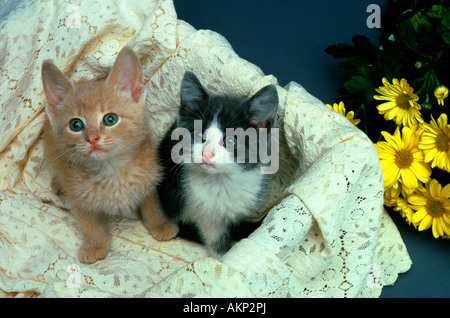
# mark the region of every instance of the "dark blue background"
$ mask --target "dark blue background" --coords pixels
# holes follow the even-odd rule
[[[342,0],[338,1],[284,0],[174,0],[178,18],[187,22],[198,29],[210,29],[223,35],[231,44],[239,56],[260,67],[265,74],[273,74],[282,87],[291,81],[299,83],[312,94],[326,103],[332,104],[337,95],[336,91],[343,86],[343,75],[336,67],[341,61],[335,60],[324,52],[325,47],[342,42],[350,43],[353,35],[362,34],[368,37],[375,45],[381,29],[371,29],[367,27],[366,21],[370,14],[366,11],[369,4],[377,4],[381,7],[382,16],[388,0]],[[400,275],[394,286],[384,287],[381,297],[450,297],[450,240],[435,240],[430,231],[420,232],[409,226],[396,214],[392,214],[404,240],[413,262],[412,267],[407,273]]]

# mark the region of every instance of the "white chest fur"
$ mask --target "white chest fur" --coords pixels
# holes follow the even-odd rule
[[[242,172],[227,174],[212,174],[205,172],[200,169],[190,169],[188,180],[186,184],[187,198],[187,207],[183,216],[198,223],[206,223],[226,224],[230,221],[250,215],[254,210],[258,208],[257,203],[261,185],[261,176],[258,169],[246,172]]]

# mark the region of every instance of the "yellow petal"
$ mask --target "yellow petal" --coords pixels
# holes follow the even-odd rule
[[[438,199],[440,195],[442,187],[441,186],[437,180],[433,179],[430,183],[429,186],[430,192],[433,198]]]
[[[390,164],[390,162],[386,160],[381,160],[383,161],[380,161],[382,167],[384,183],[384,187],[387,188],[393,186],[398,180],[400,176],[400,170],[392,161]]]
[[[400,113],[400,109],[397,107],[396,107],[392,109],[387,111],[386,116],[388,120],[391,120],[396,117]]]
[[[446,127],[447,125],[447,115],[444,113],[442,113],[438,119],[437,122],[440,127]]]
[[[402,130],[402,142],[403,140],[404,144],[409,144],[407,143],[411,140],[411,136],[413,135],[413,133],[412,129],[408,127],[404,127]]]
[[[435,140],[436,139],[427,137],[423,138],[423,135],[418,146],[419,149],[431,149],[436,148],[435,144]]]
[[[395,148],[395,150],[399,151],[400,149],[404,149],[404,145],[402,140],[400,138],[396,138],[387,132],[383,131],[381,133],[385,139],[389,144]]]
[[[450,196],[450,184],[445,185],[441,192],[441,197],[448,199]]]
[[[450,231],[450,209],[447,209],[447,213],[445,213],[442,215],[442,219],[445,224],[445,225],[448,231],[449,229]]]
[[[424,155],[423,151],[422,151],[418,149],[414,149],[411,151],[415,162],[423,162],[424,160]]]
[[[413,194],[407,197],[409,198],[407,199],[410,204],[420,206],[425,206],[427,203],[427,199],[424,197],[419,195]]]
[[[420,223],[428,214],[426,211],[425,207],[421,208],[414,213],[412,217],[412,222],[416,225]]]
[[[428,214],[422,219],[422,220],[419,225],[419,226],[418,230],[421,231],[428,229],[431,226],[433,218]]]
[[[384,78],[383,76],[382,81],[383,85],[386,86],[390,86],[391,85],[385,76]]]
[[[392,109],[396,107],[396,103],[391,101],[385,103],[383,103],[379,105],[376,106],[377,108],[380,112],[390,110],[388,109]]]
[[[383,151],[383,150],[378,152],[378,155],[381,160],[385,159],[386,160],[390,160],[394,161],[395,160],[395,153],[392,151]],[[392,163],[395,164],[394,162]]]
[[[438,152],[438,149],[436,148],[434,148],[429,151],[428,151],[426,155],[425,154],[424,162],[427,163],[434,159],[434,158]]]
[[[400,171],[402,183],[408,188],[417,188],[418,186],[418,181],[416,177],[412,172],[410,169],[401,169]]]
[[[394,132],[393,136],[401,140],[400,127],[401,126],[397,126],[397,127]]]
[[[432,219],[432,232],[434,237],[437,238],[444,235],[441,224],[440,220],[440,218],[436,218],[436,217]]]
[[[427,169],[421,164],[417,162],[413,162],[411,166],[411,169],[414,174],[419,180],[423,182],[427,182],[428,181],[431,174],[431,170]]]
[[[383,95],[375,95],[373,96],[375,100],[380,100],[395,101],[395,95],[391,94],[388,90],[376,89],[374,90],[379,93]]]

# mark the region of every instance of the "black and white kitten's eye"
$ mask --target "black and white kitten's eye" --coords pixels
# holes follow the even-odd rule
[[[224,146],[231,145],[229,146],[234,145],[232,146],[236,145],[237,141],[237,137],[235,136],[231,137],[228,137],[224,138],[223,142]]]
[[[69,126],[72,131],[77,132],[81,131],[84,127],[84,125],[81,119],[75,118],[70,121]]]
[[[198,140],[205,140],[202,132],[200,130],[199,132],[195,132],[195,138]]]
[[[114,114],[115,113],[111,113],[106,115],[103,117],[103,123],[107,126],[111,126],[115,125],[118,121],[119,118],[118,115]]]
[[[194,135],[195,139],[196,140],[200,140],[204,142],[205,140],[206,142],[206,133],[205,135],[202,131],[196,132],[194,130],[195,137]]]

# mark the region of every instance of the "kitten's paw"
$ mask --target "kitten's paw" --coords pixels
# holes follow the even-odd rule
[[[107,255],[109,250],[107,246],[103,246],[97,247],[85,244],[84,244],[80,247],[79,251],[78,258],[80,262],[87,264],[91,264],[96,262],[96,261],[104,259]]]
[[[166,241],[170,240],[176,236],[178,234],[179,228],[176,224],[170,221],[167,221],[161,224],[161,225],[150,228],[148,228],[149,233],[151,234],[153,238],[159,241]]]

